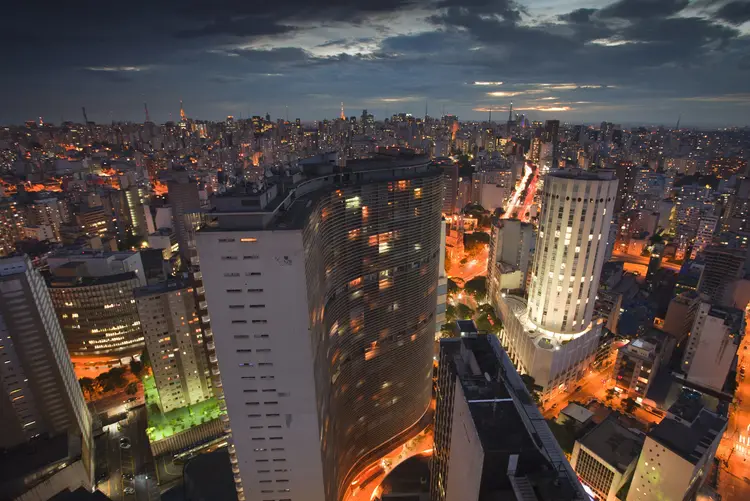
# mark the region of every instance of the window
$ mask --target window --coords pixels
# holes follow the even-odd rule
[[[247,260],[250,259],[259,259],[259,256],[257,255],[247,255],[243,256],[243,259]]]
[[[221,243],[228,243],[235,242],[235,239],[233,238],[220,238],[219,241]]]
[[[271,349],[267,348],[263,348],[261,349],[260,349],[255,350],[259,353],[264,352],[264,353],[271,352]]]
[[[251,237],[244,237],[246,238],[241,238],[241,240],[240,241],[244,243],[253,243],[257,242],[257,238]]]
[[[248,322],[245,320],[232,320],[231,324],[245,324]]]
[[[257,319],[256,320],[252,320],[252,323],[255,324],[266,324],[267,322],[267,320]]]
[[[243,291],[240,289],[226,289],[226,292],[229,293],[240,293]]]
[[[234,338],[237,339],[245,339],[249,338],[249,335],[242,334],[241,334],[234,335]]]
[[[252,349],[237,349],[236,352],[239,353],[251,353],[252,351]]]
[[[236,260],[239,258],[236,256],[222,256],[221,259],[224,260]]]
[[[247,306],[250,308],[265,308],[265,305],[263,304],[251,304]]]
[[[224,273],[224,277],[239,277],[239,273]]]
[[[243,305],[238,305],[234,304],[236,305],[229,305],[229,308],[232,309],[243,309],[246,307]]]
[[[263,291],[263,289],[261,288],[258,288],[254,289],[248,289],[247,292],[252,293],[262,293]]]

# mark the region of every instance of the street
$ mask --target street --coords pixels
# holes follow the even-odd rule
[[[750,456],[750,381],[745,378],[744,382],[738,375],[738,384],[733,403],[730,405],[728,425],[716,455],[721,461],[721,469],[719,473],[718,490],[722,497],[722,501],[737,501],[750,499],[750,464],[747,460]],[[747,335],[750,329],[747,325],[748,311],[746,309],[746,329],[738,354],[740,367],[750,362],[748,347],[750,340]]]
[[[98,488],[114,501],[158,501],[160,496],[154,469],[154,464],[146,434],[147,416],[145,407],[139,407],[129,411],[126,419],[118,423],[107,426],[108,436],[106,443],[106,455],[109,475],[107,479],[99,483]],[[130,444],[129,448],[122,448],[119,441],[123,437],[127,438]],[[128,486],[136,491],[132,494],[126,493]]]
[[[622,261],[626,263],[648,267],[650,257],[645,257],[645,256],[622,253],[615,250],[612,255],[612,261]],[[664,260],[663,260],[660,267],[678,271],[681,269],[681,265]]]

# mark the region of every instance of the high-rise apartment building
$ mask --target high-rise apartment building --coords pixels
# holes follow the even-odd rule
[[[696,313],[701,303],[700,295],[695,291],[686,291],[674,297],[669,304],[662,329],[676,339],[677,343],[681,343],[688,335],[693,324]]]
[[[711,215],[706,215],[700,218],[696,235],[692,248],[690,258],[695,259],[699,253],[703,252],[711,243],[718,224],[718,217]]]
[[[12,200],[0,201],[0,256],[5,256],[15,252],[15,243],[23,237],[25,223],[24,218],[16,202]]]
[[[173,228],[177,239],[181,257],[186,264],[189,259],[188,252],[188,236],[189,228],[185,225],[189,224],[185,218],[185,214],[201,211],[202,206],[197,182],[189,176],[188,172],[173,171],[167,184],[168,188],[168,200],[172,210],[173,224]]]
[[[13,447],[42,435],[54,436],[66,434],[80,442],[79,452],[85,473],[85,483],[89,488],[93,479],[93,450],[91,418],[75,375],[44,279],[33,267],[27,257],[0,258],[0,362],[0,406],[3,410],[0,414],[0,448]]]
[[[60,241],[61,239],[60,227],[68,221],[67,216],[67,205],[65,200],[52,197],[48,198],[40,199],[26,205],[27,216],[26,218],[28,224],[41,227],[45,226],[49,226],[52,230],[54,236],[53,240]]]
[[[203,335],[196,308],[194,292],[189,286],[175,280],[136,289],[135,294],[136,303],[146,346],[160,400],[162,412],[168,412],[173,409],[196,403],[210,398],[211,394],[206,375],[207,370]]]
[[[681,368],[688,380],[699,385],[719,391],[722,390],[734,358],[738,349],[741,337],[744,332],[744,316],[742,311],[737,309],[714,306],[705,302],[700,305],[696,313],[687,347],[684,354]]]
[[[504,325],[501,340],[509,355],[522,373],[529,373],[543,389],[543,398],[577,380],[593,359],[602,325],[603,319],[592,320],[599,281],[607,245],[607,240],[617,189],[617,181],[612,172],[591,172],[577,170],[554,171],[546,176],[542,195],[542,205],[528,300],[512,295],[501,296],[498,305]]]
[[[635,398],[645,398],[651,383],[656,375],[660,361],[658,344],[639,338],[619,349],[613,373],[616,388]]]
[[[475,332],[463,332],[461,338],[441,339],[437,386],[433,454],[431,468],[430,491],[431,501],[483,501],[513,499],[535,499],[541,501],[584,500],[588,498],[571,467],[512,364],[494,336],[479,335]]]
[[[743,276],[747,251],[746,249],[727,249],[719,247],[708,247],[703,251],[705,262],[705,266],[700,278],[698,285],[698,292],[707,296],[711,302],[721,304],[724,300],[724,295],[729,284],[733,281]]]
[[[280,183],[256,185],[215,198],[209,227],[197,233],[196,238],[218,365],[213,371],[218,376],[233,432],[232,452],[240,499],[338,500],[343,497],[355,473],[382,449],[392,447],[406,431],[420,425],[430,403],[441,228],[442,168],[417,155],[384,156],[346,163],[323,157],[301,163],[302,172]]]

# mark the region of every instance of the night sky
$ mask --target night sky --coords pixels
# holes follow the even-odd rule
[[[485,119],[490,108],[494,118],[505,120],[510,102],[533,120],[554,118],[577,123],[674,124],[681,113],[683,126],[750,125],[750,0],[525,0],[517,2],[506,0],[277,0],[168,0],[109,2],[84,0],[43,5],[39,2],[14,2],[3,7],[0,40],[4,49],[0,79],[0,123],[19,123],[42,116],[47,122],[82,121],[80,107],[86,106],[90,121],[144,120],[143,103],[147,102],[155,123],[178,118],[180,98],[189,117],[210,120],[269,113],[275,117],[307,120],[337,117],[343,100],[347,115],[360,115],[364,107],[379,119],[399,111],[417,115],[451,113],[462,119]]]

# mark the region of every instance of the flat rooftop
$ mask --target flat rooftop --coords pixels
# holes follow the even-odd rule
[[[138,288],[134,290],[134,297],[144,297],[152,295],[166,293],[184,289],[189,287],[187,283],[178,279],[171,279],[166,281]]]
[[[692,423],[681,422],[671,418],[666,418],[653,428],[649,434],[650,437],[695,465],[702,457],[704,452],[709,448],[711,444],[724,429],[727,423],[726,419],[720,417],[705,409],[702,409]]]
[[[136,272],[127,272],[123,273],[97,277],[84,277],[76,276],[72,277],[58,276],[53,275],[48,278],[48,284],[50,288],[66,288],[87,287],[105,285],[128,281],[138,278]]]
[[[580,444],[622,473],[626,471],[629,465],[639,457],[645,437],[637,435],[620,425],[614,417],[608,417],[579,440]]]

